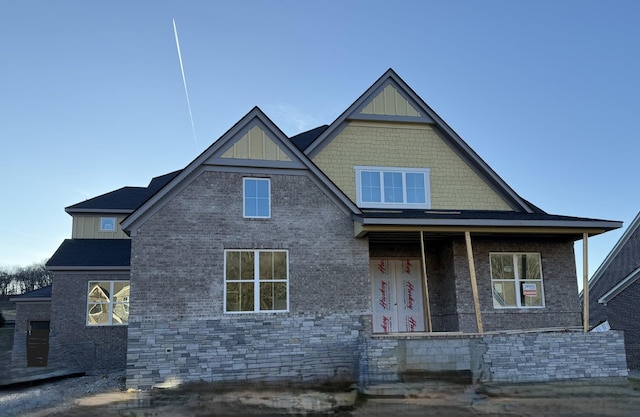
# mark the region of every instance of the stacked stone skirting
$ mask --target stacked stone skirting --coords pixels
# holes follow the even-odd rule
[[[131,322],[129,326],[127,384],[131,387],[146,389],[171,382],[178,383],[199,381],[212,382],[278,382],[303,383],[355,381],[358,371],[359,343],[362,326],[357,314],[300,314],[287,317],[258,315],[238,315],[213,318],[160,320]]]

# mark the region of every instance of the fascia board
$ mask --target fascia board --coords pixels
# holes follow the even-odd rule
[[[130,266],[53,266],[49,267],[45,267],[47,271],[55,271],[59,272],[64,271],[103,271],[105,272],[130,271]]]
[[[598,303],[606,305],[609,301],[622,292],[640,278],[640,267],[636,269],[617,284],[601,297],[598,299]]]
[[[589,281],[589,290],[597,283],[600,278],[609,267],[613,261],[627,243],[630,238],[640,225],[640,211],[631,222],[631,223],[615,245],[598,268]]]
[[[554,228],[578,230],[582,229],[597,230],[603,229],[610,230],[621,227],[621,222],[611,221],[601,221],[597,220],[591,221],[584,220],[574,221],[533,220],[510,220],[488,219],[398,219],[376,218],[358,218],[357,220],[364,225],[378,225],[429,226],[460,226],[503,227],[532,228]]]
[[[139,221],[144,221],[152,207],[155,207],[154,212],[163,206],[162,201],[180,184],[184,187],[190,183],[189,177],[193,179],[202,167],[215,156],[224,151],[229,141],[238,136],[256,117],[264,128],[269,130],[278,141],[282,145],[316,176],[319,181],[338,198],[341,203],[354,213],[359,213],[359,209],[325,176],[316,165],[290,141],[287,137],[258,107],[254,108],[193,161],[179,174],[121,223],[121,227],[135,235],[133,229]]]
[[[22,298],[13,297],[9,298],[9,301],[16,302],[39,303],[37,302],[46,303],[50,303],[51,301],[51,297],[36,297]]]
[[[130,214],[135,210],[127,209],[64,209],[69,214]]]

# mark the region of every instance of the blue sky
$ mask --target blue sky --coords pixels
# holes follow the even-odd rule
[[[183,167],[257,104],[289,136],[332,121],[389,68],[393,68],[517,193],[549,213],[623,221],[626,228],[640,208],[636,191],[639,105],[640,2],[632,1],[381,1],[55,1],[0,1],[0,57],[0,186],[0,266],[26,265],[47,259],[71,232],[71,217],[64,212],[65,207],[126,185],[146,186],[151,178]],[[592,275],[625,229],[590,238],[589,269]],[[192,130],[174,38],[172,19],[176,20],[196,135]],[[576,250],[581,277],[581,244]]]

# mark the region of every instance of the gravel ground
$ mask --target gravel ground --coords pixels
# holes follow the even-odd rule
[[[62,378],[32,386],[24,386],[4,388],[0,388],[0,413],[3,417],[47,415],[48,411],[59,410],[73,406],[75,400],[90,395],[124,390],[124,372],[98,375]]]

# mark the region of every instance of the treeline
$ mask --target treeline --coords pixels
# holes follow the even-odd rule
[[[46,269],[44,263],[40,264],[35,264],[24,267],[0,268],[0,297],[20,294],[47,286],[52,283],[52,275]]]

